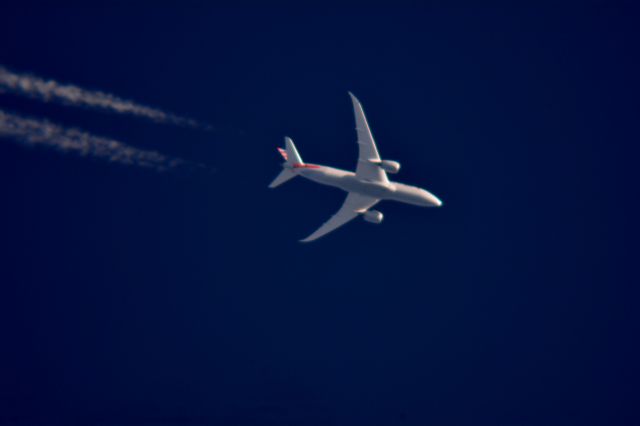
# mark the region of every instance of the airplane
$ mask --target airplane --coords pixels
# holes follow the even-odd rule
[[[355,173],[322,165],[304,163],[291,138],[285,136],[285,149],[277,148],[284,160],[283,169],[268,187],[275,188],[295,177],[300,176],[321,184],[336,187],[349,193],[341,208],[332,217],[313,233],[300,241],[311,242],[335,230],[360,215],[368,222],[378,224],[382,222],[384,216],[381,212],[370,209],[382,200],[390,200],[425,207],[440,207],[444,203],[434,195],[424,189],[389,180],[386,173],[397,174],[400,169],[400,163],[392,160],[382,160],[379,154],[361,104],[357,98],[349,91],[354,108],[359,156]]]

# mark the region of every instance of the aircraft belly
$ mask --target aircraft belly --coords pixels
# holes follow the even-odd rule
[[[411,195],[412,194],[398,193],[400,194],[395,194],[391,199],[390,197],[391,200],[407,204],[415,205],[420,206],[424,205],[422,200],[421,200],[415,196]]]
[[[343,189],[350,192],[354,192],[380,199],[388,198],[390,194],[393,190],[386,184],[379,182],[371,182],[359,180],[354,176],[350,176],[349,179],[345,179],[344,185]]]
[[[404,203],[409,204],[420,206],[430,205],[427,199],[425,202],[425,198],[422,194],[427,191],[425,191],[419,188],[397,183],[394,183],[396,190],[390,195],[389,199],[392,200]]]
[[[368,182],[357,179],[353,173],[327,167],[323,167],[320,169],[310,169],[300,170],[299,173],[306,178],[318,183],[339,188],[348,192],[353,192],[377,198],[388,198],[392,189],[383,183],[377,182]]]
[[[340,170],[327,167],[323,167],[318,169],[307,169],[300,171],[300,174],[306,178],[318,183],[330,186],[338,187],[343,189],[343,182],[346,176],[347,178],[349,173]]]

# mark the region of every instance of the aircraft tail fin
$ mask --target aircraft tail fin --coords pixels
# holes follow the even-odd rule
[[[287,165],[292,166],[298,164],[304,164],[302,159],[298,152],[292,139],[288,137],[285,137],[285,144],[286,150],[279,149],[280,152],[287,164]]]
[[[278,148],[279,152],[285,161],[283,165],[284,169],[280,173],[269,186],[269,188],[274,188],[282,184],[296,176],[294,169],[297,166],[304,164],[301,157],[298,152],[292,139],[288,137],[285,137],[285,148]]]

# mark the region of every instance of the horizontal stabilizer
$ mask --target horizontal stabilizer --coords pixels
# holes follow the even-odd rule
[[[268,188],[275,188],[296,176],[296,174],[290,169],[286,168],[281,171],[281,172],[271,183]]]

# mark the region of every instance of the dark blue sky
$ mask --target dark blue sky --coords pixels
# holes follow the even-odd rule
[[[212,166],[217,173],[158,173],[0,141],[0,423],[169,424],[608,424],[640,424],[637,215],[638,211],[639,13],[634,2],[587,1],[480,5],[476,2],[219,6],[211,2],[159,2],[51,3],[5,2],[0,9],[0,65],[111,93],[213,124],[215,132],[172,127],[121,116],[42,103],[0,94],[0,110],[49,120]],[[353,169],[357,153],[349,89],[361,99],[382,156],[403,163],[398,180],[426,187],[444,201],[444,208],[431,210],[383,202],[384,224],[377,226],[357,221],[311,245],[297,243],[338,209],[344,196],[338,191],[299,179],[272,191],[266,187],[279,171],[278,147],[289,134],[305,160]]]

